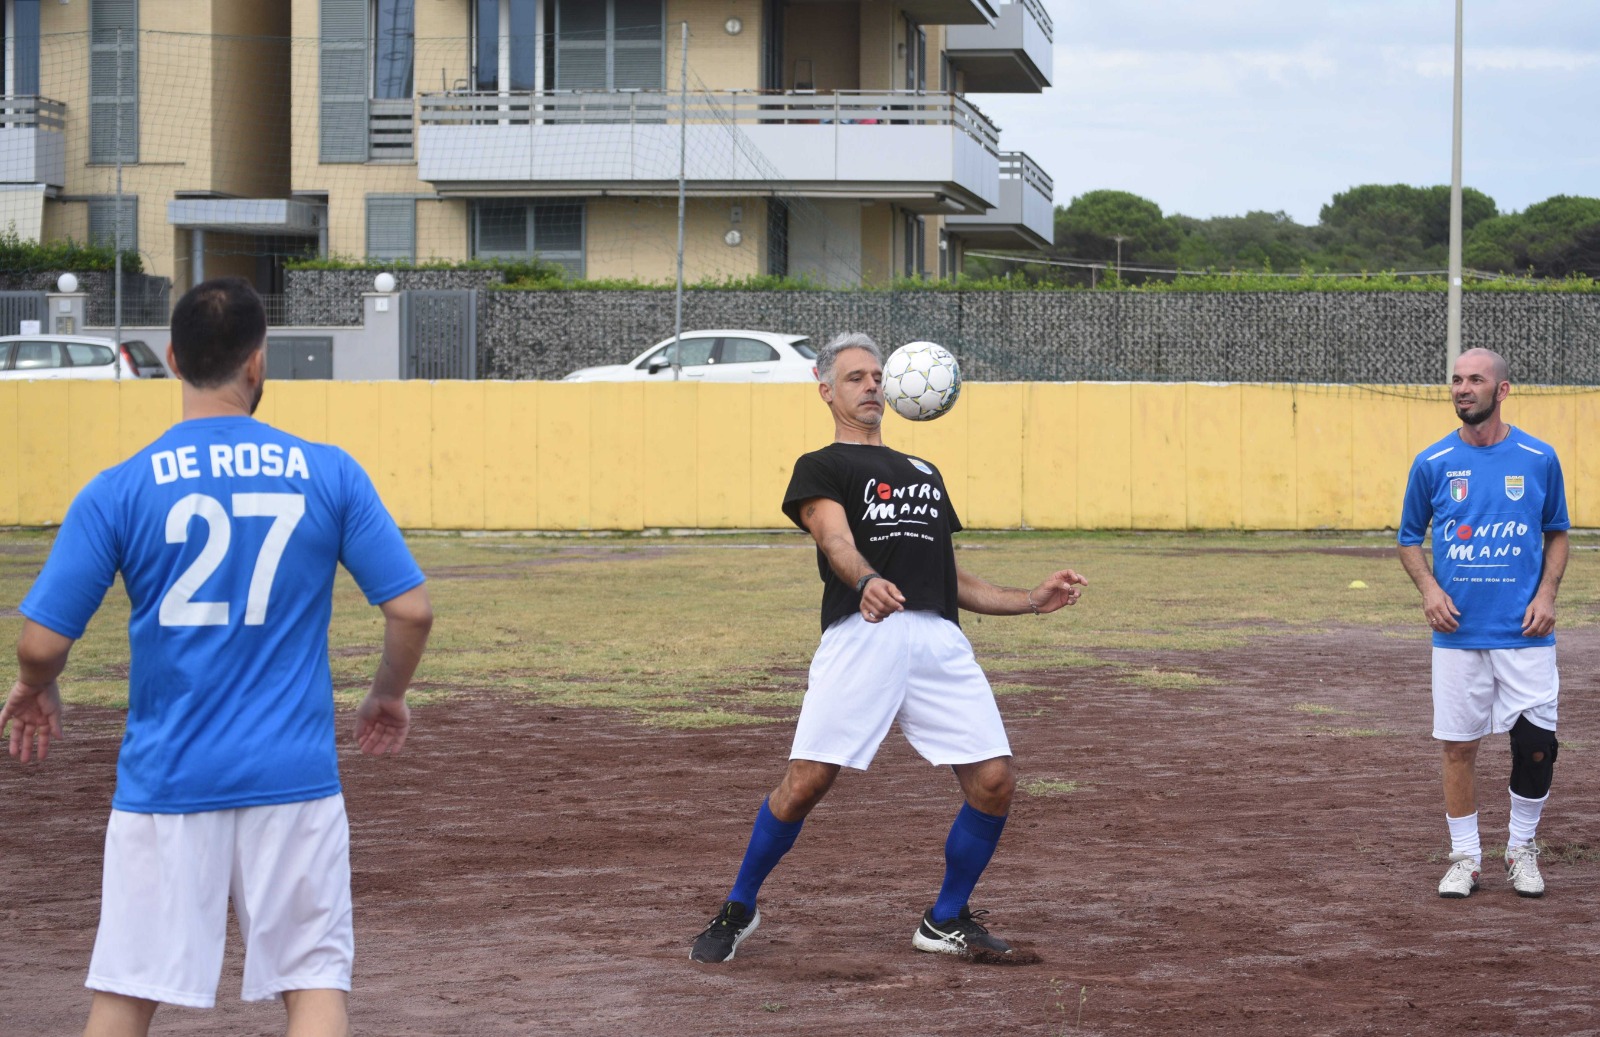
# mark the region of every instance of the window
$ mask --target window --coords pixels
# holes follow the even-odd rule
[[[102,366],[111,364],[115,358],[114,353],[109,347],[87,343],[64,343],[70,365],[76,367]]]
[[[369,116],[368,0],[318,0],[318,105],[319,161],[323,163],[364,163],[368,160],[370,131]]]
[[[535,257],[562,266],[573,276],[582,277],[584,272],[584,205],[582,201],[553,200],[524,202],[510,201],[480,201],[473,204],[473,254],[475,258],[520,258]]]
[[[564,90],[661,90],[665,84],[665,13],[663,0],[556,0],[556,88]]]
[[[121,250],[125,252],[138,251],[137,226],[137,197],[125,195],[121,197],[121,210],[119,219],[118,205],[119,199],[115,196],[89,198],[88,203],[88,237],[91,244],[116,248],[119,229]]]
[[[411,99],[413,92],[413,58],[415,27],[414,0],[373,0],[372,23],[373,54],[372,97],[378,99]]]
[[[366,250],[367,257],[377,259],[415,259],[416,217],[416,200],[410,196],[388,197],[369,194],[367,201]]]
[[[925,245],[925,223],[923,218],[913,213],[904,213],[904,257],[903,272],[905,277],[920,277],[925,275],[923,260]]]
[[[541,88],[538,79],[538,54],[542,41],[538,21],[538,0],[474,0],[475,23],[474,86],[479,91],[530,91]]]
[[[39,63],[40,47],[40,0],[0,0],[0,18],[3,22],[3,46],[0,50],[0,95],[36,95],[40,93]]]
[[[52,342],[17,342],[12,370],[37,370],[67,366],[63,361],[59,344]]]
[[[681,352],[675,350],[675,344],[670,343],[656,350],[636,365],[636,369],[647,371],[652,363],[663,358],[670,365],[676,352],[681,357],[680,366],[689,367],[705,366],[711,364],[715,346],[717,340],[713,338],[685,338],[680,341]]]
[[[756,363],[774,361],[778,359],[778,352],[768,344],[756,340],[740,338],[724,338],[719,362],[726,364],[733,363]]]
[[[137,0],[90,0],[90,161],[94,163],[137,162],[139,153],[137,109],[138,91]]]
[[[905,89],[921,92],[926,90],[926,30],[907,15],[904,20],[906,34]]]

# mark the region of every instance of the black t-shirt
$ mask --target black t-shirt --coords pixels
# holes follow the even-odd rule
[[[798,458],[783,503],[784,513],[804,529],[799,508],[805,500],[822,497],[839,502],[844,507],[856,547],[874,570],[899,587],[908,610],[933,611],[959,624],[958,584],[952,534],[963,529],[937,469],[927,462],[884,446],[835,443]],[[821,615],[822,629],[860,609],[860,595],[834,573],[820,547],[816,554],[824,587]]]

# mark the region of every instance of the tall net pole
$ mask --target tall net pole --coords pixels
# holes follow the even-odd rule
[[[116,355],[114,364],[115,376],[120,381],[122,342],[122,303],[123,285],[122,256],[123,246],[122,229],[124,205],[123,192],[123,143],[124,103],[123,90],[125,85],[123,59],[125,42],[123,38],[124,29],[117,28],[117,92],[115,149],[116,155],[116,198],[114,216],[114,317],[115,335],[114,350]]]
[[[681,341],[683,320],[686,199],[688,46],[689,26],[685,21],[681,26],[680,117],[680,153],[678,187],[675,310],[675,324],[673,354],[674,381],[681,377]]]
[[[1456,0],[1454,57],[1452,156],[1452,169],[1448,259],[1447,313],[1447,359],[1446,382],[1453,376],[1454,368],[1461,351],[1462,282],[1462,120],[1463,98],[1463,0]]]

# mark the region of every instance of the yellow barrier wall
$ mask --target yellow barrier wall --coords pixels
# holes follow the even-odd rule
[[[969,384],[953,412],[929,424],[887,418],[887,442],[939,464],[961,518],[973,528],[1370,529],[1395,525],[1410,459],[1456,426],[1443,388],[1395,393],[1319,386],[1110,383],[988,384]],[[653,527],[745,528],[786,526],[778,506],[795,456],[832,441],[832,422],[814,387],[801,385],[575,384],[544,382],[306,382],[271,383],[258,417],[297,435],[341,445],[367,468],[396,519],[408,529],[637,529]],[[0,525],[58,524],[74,493],[96,472],[136,452],[180,417],[179,386],[173,382],[4,382],[0,384]],[[1600,449],[1577,449],[1600,429],[1600,393],[1516,396],[1506,403],[1507,418],[1554,445],[1564,462],[1572,520],[1578,526],[1600,526]]]

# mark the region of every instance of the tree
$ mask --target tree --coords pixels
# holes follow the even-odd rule
[[[1600,274],[1600,198],[1560,195],[1532,205],[1521,214],[1510,214],[1486,221],[1475,228],[1464,245],[1464,263],[1475,268],[1499,271],[1530,271],[1539,276],[1562,277],[1575,273]]]
[[[1077,259],[1114,261],[1118,252],[1116,236],[1123,236],[1121,252],[1122,261],[1155,264],[1171,262],[1180,239],[1179,232],[1165,220],[1159,206],[1152,201],[1128,192],[1099,189],[1078,196],[1065,208],[1057,208],[1055,218],[1055,253]]]

